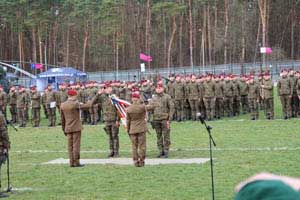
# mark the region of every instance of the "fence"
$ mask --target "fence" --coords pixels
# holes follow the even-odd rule
[[[269,62],[265,64],[265,68],[260,62],[254,63],[247,63],[241,64],[241,63],[221,65],[206,66],[188,67],[180,67],[164,68],[160,68],[148,70],[147,69],[145,73],[141,73],[140,69],[135,69],[118,71],[103,72],[105,71],[95,72],[88,72],[88,80],[95,81],[120,80],[125,81],[138,81],[142,78],[146,78],[149,79],[154,76],[159,74],[160,76],[167,77],[170,73],[179,74],[203,74],[207,72],[218,74],[224,73],[227,74],[229,73],[239,75],[249,73],[252,69],[256,72],[268,68],[274,79],[277,79],[282,69],[291,68],[295,70],[300,69],[300,60],[293,60],[291,61],[287,61]],[[19,78],[18,84],[23,85],[28,87],[31,82],[29,78]]]

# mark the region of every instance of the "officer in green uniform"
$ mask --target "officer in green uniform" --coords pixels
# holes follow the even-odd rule
[[[204,101],[206,112],[206,117],[208,121],[212,120],[214,118],[215,110],[215,84],[213,80],[212,79],[213,74],[208,74],[206,77],[206,81],[205,81],[203,86],[204,90]]]
[[[192,75],[191,81],[188,85],[187,90],[188,95],[189,93],[189,103],[191,110],[191,118],[194,122],[196,119],[196,115],[199,111],[199,90],[198,83],[196,81],[196,76],[194,75]]]
[[[216,99],[215,106],[215,115],[217,119],[220,119],[223,115],[224,117],[224,84],[220,79],[220,77],[216,76],[214,80],[215,82],[215,95]]]
[[[48,126],[54,127],[55,125],[56,127],[56,115],[57,97],[56,93],[53,89],[52,85],[48,85],[47,90],[48,88],[48,92],[46,94],[46,105],[48,116]]]
[[[228,75],[225,77],[224,92],[224,109],[227,116],[228,117],[234,116],[233,115],[233,93],[234,87],[232,81],[231,83],[230,75]]]

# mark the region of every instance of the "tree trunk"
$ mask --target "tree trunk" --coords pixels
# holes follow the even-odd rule
[[[224,7],[224,13],[225,23],[224,38],[224,64],[227,64],[227,59],[228,43],[228,32],[229,20],[228,11],[229,7],[229,3],[228,1],[230,0],[225,0],[224,3],[225,4]]]
[[[295,47],[294,41],[295,43],[294,39],[294,35],[295,21],[295,1],[293,0],[291,0],[291,59],[294,59],[294,45]]]
[[[82,65],[82,71],[85,72],[86,64],[86,50],[88,42],[89,34],[89,23],[87,20],[85,29],[84,33],[84,37],[83,50]]]
[[[241,55],[241,61],[239,61],[243,64],[245,62],[246,46],[246,21],[247,1],[245,1],[243,2],[243,6],[242,13],[243,11],[242,18],[242,46],[241,44],[242,48]],[[243,72],[243,69],[242,70]]]
[[[214,64],[216,64],[216,56],[217,48],[216,50],[217,36],[218,20],[218,3],[217,5],[218,0],[215,0],[214,10],[215,8],[214,15],[215,13],[214,18],[214,34],[213,49],[213,54]]]
[[[210,16],[210,5],[208,1],[207,12],[207,20],[208,36],[208,47],[209,61],[209,65],[213,64],[212,63],[212,43],[211,39],[212,33],[211,27]]]
[[[206,44],[205,46],[206,40],[206,10],[204,6],[203,11],[203,20],[202,35],[202,40],[201,44],[202,48],[201,53],[202,51],[202,58],[203,74],[204,72],[204,68],[206,63],[205,54],[206,50],[205,52]]]
[[[148,55],[150,55],[151,43],[150,33],[151,25],[151,0],[147,0],[147,4],[146,19],[146,32],[145,36],[146,37],[145,39],[146,43],[145,47],[146,45],[146,51]],[[150,71],[151,66],[149,61],[148,64],[148,68]]]
[[[173,16],[173,28],[169,43],[168,48],[167,61],[168,71],[169,75],[171,71],[170,72],[171,60],[171,54],[172,46],[175,35],[177,29],[176,18],[177,17]]]
[[[69,54],[70,40],[70,30],[71,28],[68,24],[67,27],[67,31],[66,46],[66,51],[65,55],[66,59],[63,60],[66,60],[65,63],[66,66],[69,66]]]
[[[179,24],[180,22],[179,29],[179,66],[182,67],[183,67],[183,61],[182,46],[182,41],[183,33],[182,35],[183,31],[183,21],[184,17],[182,13],[180,16],[180,20]]]
[[[190,53],[190,65],[192,68],[194,73],[193,55],[193,28],[192,13],[192,0],[189,0],[188,4],[189,2],[189,33],[190,41],[189,39]]]
[[[259,0],[259,4],[260,14],[262,25],[262,46],[265,47],[267,46],[266,40],[267,26],[267,6],[268,0]],[[263,64],[265,64],[266,60],[266,56],[267,55],[263,54]]]
[[[258,49],[259,47],[260,31],[261,27],[261,20],[259,17],[259,23],[257,31],[256,42],[255,47],[254,60],[254,64],[256,62],[257,52],[261,51]]]
[[[43,45],[41,37],[41,32],[39,27],[38,29],[38,34],[39,48],[39,61],[42,65],[43,61],[43,54],[42,45]]]
[[[36,41],[36,31],[34,27],[32,29],[32,62],[35,63],[37,62],[37,53],[36,44],[37,46]]]

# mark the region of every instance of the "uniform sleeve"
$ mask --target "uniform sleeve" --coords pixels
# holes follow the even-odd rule
[[[170,97],[168,99],[169,116],[169,120],[172,120],[172,116],[174,115],[175,109],[174,103]]]
[[[2,145],[5,149],[9,149],[10,148],[10,144],[8,135],[6,122],[4,116],[2,115],[0,115],[0,140],[1,138],[0,143],[1,141]]]
[[[61,123],[63,132],[65,132],[65,117],[62,109],[60,109],[61,117]]]
[[[92,107],[95,103],[96,104],[101,103],[101,99],[99,94],[95,95],[92,99],[90,103]]]
[[[131,120],[130,114],[127,113],[126,123],[127,129],[128,134],[130,130]]]

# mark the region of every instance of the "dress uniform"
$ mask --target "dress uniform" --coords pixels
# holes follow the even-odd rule
[[[147,130],[146,113],[146,109],[145,105],[142,105],[140,100],[140,96],[138,92],[134,92],[133,94],[132,92],[132,99],[133,103],[127,109],[127,133],[128,133],[132,143],[132,153],[134,164],[137,167],[143,167],[145,163],[144,161],[146,156],[146,134]]]

